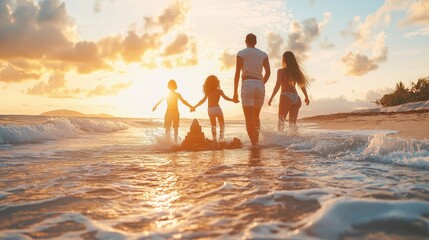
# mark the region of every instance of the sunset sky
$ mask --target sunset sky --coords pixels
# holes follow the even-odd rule
[[[0,114],[36,114],[57,109],[67,109],[88,113],[106,113],[122,117],[163,117],[165,106],[152,113],[152,108],[158,99],[167,93],[167,81],[174,78],[178,84],[178,91],[190,104],[195,104],[203,97],[201,88],[206,76],[213,74],[219,77],[223,91],[232,98],[236,53],[245,47],[244,40],[246,34],[252,32],[258,37],[257,47],[268,53],[272,71],[267,87],[267,96],[271,94],[276,78],[276,69],[281,68],[280,57],[285,50],[293,51],[299,58],[312,80],[309,92],[311,104],[301,108],[301,116],[338,112],[345,112],[363,108],[375,108],[373,101],[391,90],[401,80],[408,86],[419,78],[429,76],[429,0],[322,0],[195,0],[191,1],[105,0],[0,0]],[[242,114],[241,104],[221,101],[225,116],[236,116]],[[206,105],[202,105],[195,113],[190,113],[185,107],[181,108],[181,117],[207,117]],[[276,113],[277,105],[269,107],[265,104],[263,109],[264,113]]]

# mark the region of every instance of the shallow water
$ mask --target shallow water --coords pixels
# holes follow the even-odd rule
[[[193,239],[197,238],[220,239],[423,239],[429,238],[429,142],[390,138],[391,131],[327,131],[316,129],[311,125],[301,125],[297,133],[278,133],[273,130],[275,123],[265,124],[260,147],[254,149],[248,144],[242,122],[230,122],[227,126],[226,138],[237,136],[245,141],[242,149],[216,151],[174,152],[169,150],[170,146],[158,140],[163,131],[158,120],[124,119],[97,120],[79,119],[33,119],[16,124],[17,117],[0,122],[0,238],[13,239],[40,238],[129,239]],[[184,120],[180,134],[183,139],[191,122]],[[208,134],[208,123],[203,120],[203,130]],[[75,134],[65,136],[56,131],[67,131]]]

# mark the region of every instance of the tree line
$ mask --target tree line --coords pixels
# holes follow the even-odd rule
[[[391,93],[386,94],[381,98],[376,100],[375,103],[378,105],[382,105],[383,107],[394,106],[406,103],[413,102],[424,101],[429,100],[429,77],[424,78],[419,78],[416,83],[412,82],[410,88],[406,88],[402,82],[397,83],[395,90]]]

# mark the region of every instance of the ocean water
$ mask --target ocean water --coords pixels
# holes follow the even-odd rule
[[[120,119],[52,118],[32,116],[0,116],[0,239],[268,239],[429,239],[429,142],[394,138],[395,131],[337,131],[318,129],[312,124],[299,124],[298,130],[281,133],[275,131],[275,122],[263,121],[260,147],[250,147],[242,121],[227,121],[226,138],[239,137],[243,142],[243,149],[189,152],[171,150],[172,145],[163,139],[162,119]],[[182,120],[179,136],[183,139],[189,129],[191,120]],[[210,137],[209,122],[201,121],[206,137]]]

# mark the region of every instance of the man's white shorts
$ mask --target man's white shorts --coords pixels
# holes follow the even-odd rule
[[[251,79],[247,79],[243,81],[241,91],[241,100],[243,107],[253,107],[260,108],[262,107],[264,103],[265,91],[265,86],[263,81],[261,80]]]

